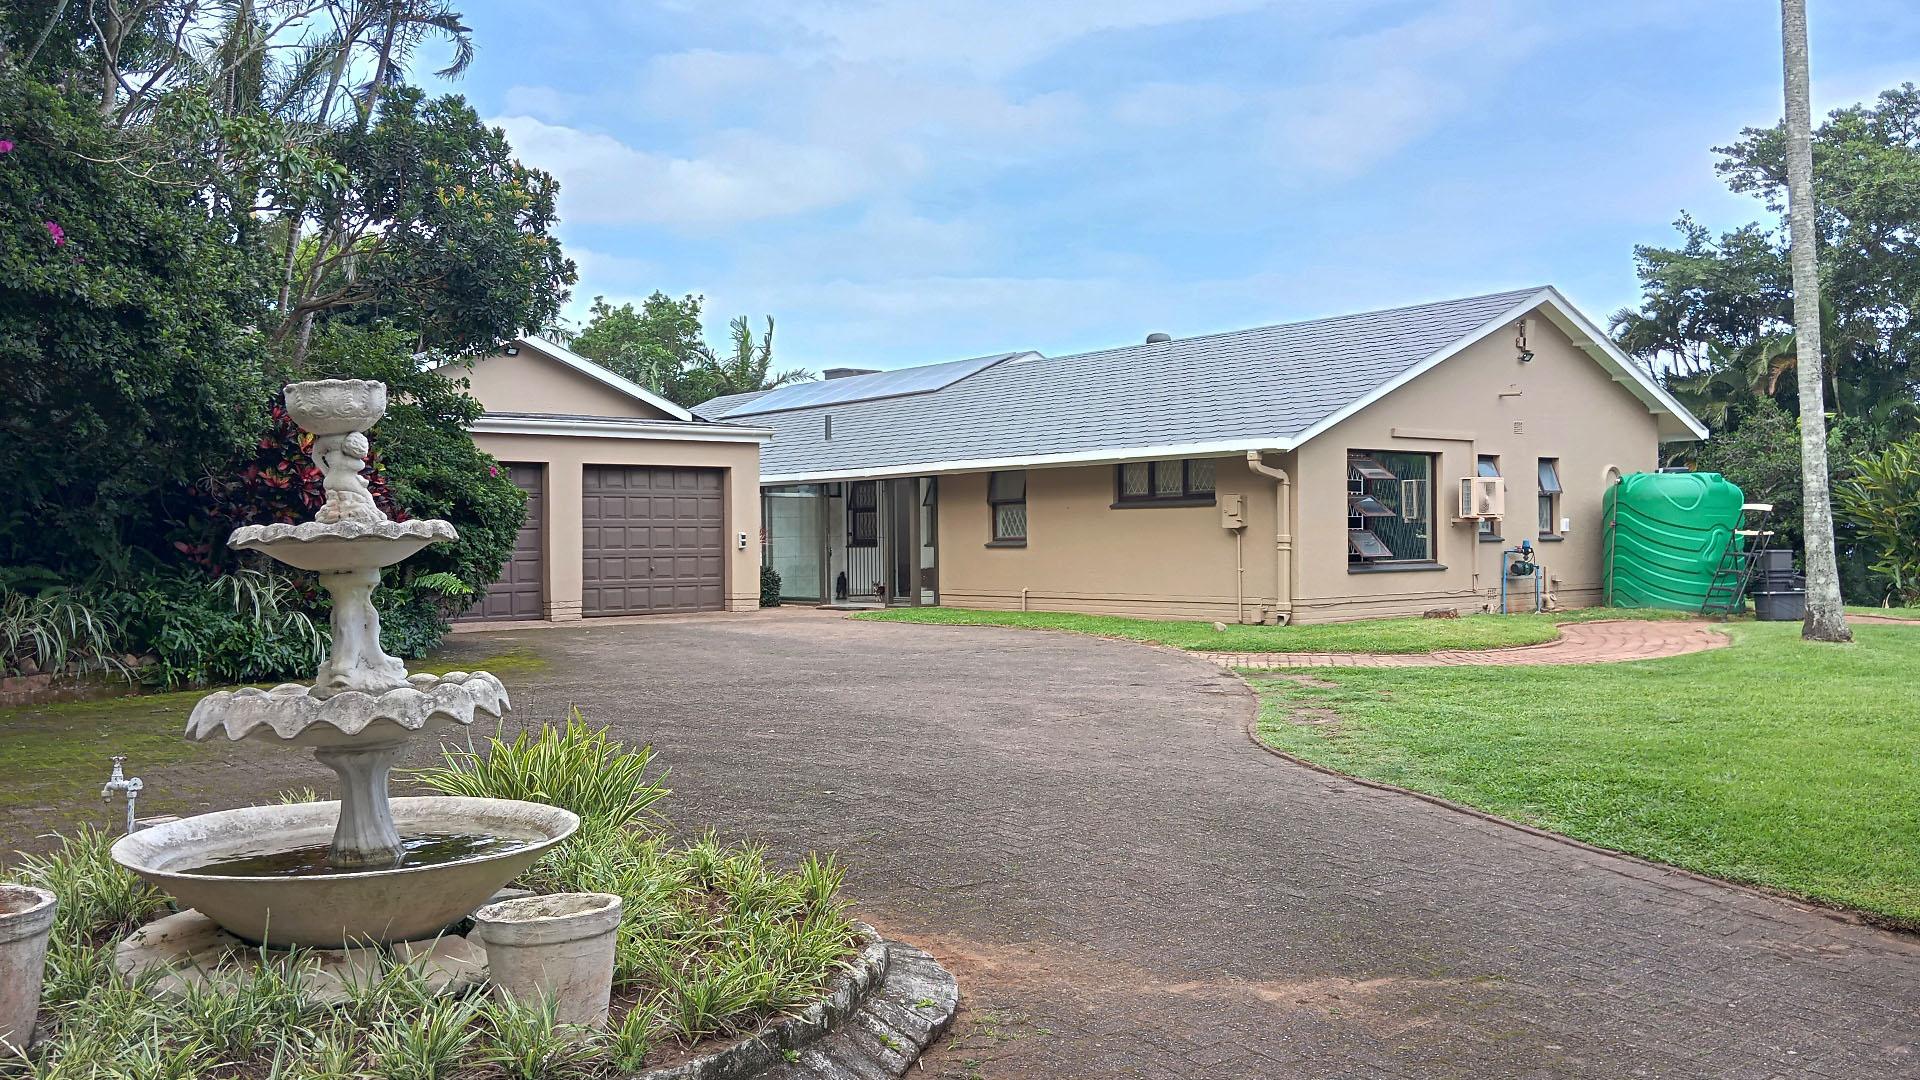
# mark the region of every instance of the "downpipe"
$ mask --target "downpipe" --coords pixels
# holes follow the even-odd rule
[[[1276,592],[1275,623],[1282,626],[1290,624],[1293,608],[1291,592],[1291,569],[1293,541],[1289,529],[1288,507],[1291,491],[1291,478],[1285,470],[1266,465],[1261,450],[1249,450],[1246,454],[1247,466],[1254,472],[1273,478],[1276,482],[1275,537]]]

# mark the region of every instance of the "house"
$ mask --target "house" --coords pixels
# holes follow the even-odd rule
[[[1555,289],[1544,287],[1183,339],[1155,333],[1143,344],[1070,356],[1009,353],[714,399],[693,410],[703,419],[771,429],[760,463],[767,555],[790,598],[830,602],[1053,610],[1250,622],[1343,620],[1496,604],[1508,550],[1530,542],[1552,598],[1565,607],[1592,604],[1601,596],[1602,492],[1619,474],[1656,468],[1660,442],[1705,438],[1706,429]]]
[[[527,518],[502,577],[462,619],[494,622],[718,610],[746,610],[758,607],[759,450],[771,432],[749,424],[709,422],[595,363],[549,341],[529,336],[474,364],[440,369],[449,377],[470,379],[470,392],[487,410],[471,430],[478,448],[494,456],[529,497]]]

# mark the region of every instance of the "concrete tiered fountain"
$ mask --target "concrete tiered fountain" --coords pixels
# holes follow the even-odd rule
[[[337,950],[431,939],[460,922],[579,825],[575,815],[552,806],[518,801],[448,797],[388,798],[388,772],[410,740],[450,725],[470,725],[476,712],[499,718],[510,704],[498,679],[484,672],[412,675],[380,646],[380,619],[371,599],[382,568],[398,563],[432,543],[457,538],[451,523],[437,520],[393,521],[375,505],[363,476],[369,428],[386,412],[386,385],[357,379],[294,383],[285,389],[288,413],[315,438],[311,453],[323,471],[326,502],[310,523],[242,526],[228,542],[315,574],[332,599],[332,645],[312,684],[211,693],[190,714],[186,735],[196,741],[249,739],[311,749],[338,777],[339,801],[247,807],[191,817],[131,833],[112,847],[113,859],[192,909],[148,925],[121,944],[122,971],[233,961],[260,945]]]

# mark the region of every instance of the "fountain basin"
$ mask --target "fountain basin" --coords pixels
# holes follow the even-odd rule
[[[333,522],[312,521],[296,524],[247,525],[236,529],[228,540],[230,548],[260,551],[285,564],[320,573],[340,573],[395,565],[434,542],[457,540],[457,530],[448,522],[435,519],[413,519],[402,522],[388,521],[366,522],[352,520]]]
[[[187,872],[213,862],[260,850],[265,837],[276,852],[327,846],[333,836],[341,804],[332,801],[242,808],[195,816],[132,833],[115,842],[110,853],[117,863],[245,941],[273,946],[326,948],[428,939],[467,916],[579,826],[579,818],[569,811],[539,803],[446,796],[392,798],[392,818],[402,836],[429,834],[480,834],[525,842],[509,850],[388,869],[309,873],[298,876],[245,876]]]

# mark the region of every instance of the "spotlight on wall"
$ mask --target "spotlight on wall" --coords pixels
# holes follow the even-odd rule
[[[1522,319],[1516,326],[1515,346],[1518,354],[1518,360],[1522,363],[1530,363],[1534,358],[1534,354],[1528,347],[1528,333],[1530,320]]]

